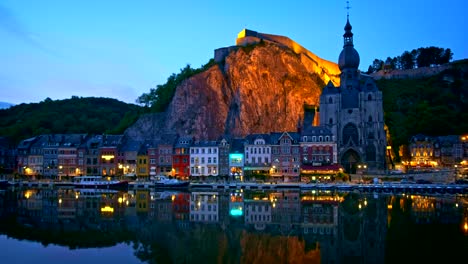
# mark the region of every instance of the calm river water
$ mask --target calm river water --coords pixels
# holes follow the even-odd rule
[[[411,194],[386,195],[378,194],[342,193],[322,190],[302,191],[258,191],[236,190],[179,192],[147,190],[127,191],[60,189],[9,189],[0,191],[0,263],[227,263],[428,263],[466,260],[468,256],[468,197],[464,195],[450,195],[430,196]]]

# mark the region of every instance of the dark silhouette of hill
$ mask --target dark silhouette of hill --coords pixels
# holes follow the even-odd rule
[[[17,142],[23,139],[42,134],[55,133],[121,133],[136,120],[140,113],[145,108],[132,104],[128,104],[115,99],[90,97],[86,98],[74,96],[72,98],[61,100],[52,100],[48,98],[39,103],[25,103],[13,106],[7,109],[0,109],[0,136],[6,136]]]

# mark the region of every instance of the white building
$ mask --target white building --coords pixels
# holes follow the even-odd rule
[[[218,176],[219,172],[218,167],[219,158],[218,157],[218,153],[219,151],[217,143],[214,141],[204,141],[202,142],[195,142],[190,148],[190,176],[196,177],[199,176]]]

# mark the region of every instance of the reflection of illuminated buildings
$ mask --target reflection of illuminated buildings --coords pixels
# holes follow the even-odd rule
[[[449,197],[443,198],[429,197],[417,195],[405,195],[400,199],[400,203],[398,206],[403,210],[405,210],[405,204],[410,204],[410,214],[413,221],[418,224],[425,224],[437,222],[440,223],[458,223],[460,220],[462,209],[461,203],[457,201],[454,197],[448,198]]]
[[[337,235],[338,217],[338,204],[343,199],[336,194],[315,195],[317,194],[312,193],[309,195],[303,195],[301,199],[303,222],[304,233],[310,233],[322,235]]]
[[[286,231],[290,231],[293,225],[299,225],[300,221],[301,210],[301,206],[299,196],[299,192],[287,191],[281,192],[274,192],[269,194],[269,199],[272,205],[272,224],[276,224],[280,226],[281,232]]]
[[[413,196],[412,199],[412,206],[411,215],[415,222],[418,223],[430,223],[434,221],[436,216],[435,213],[435,198],[431,197]]]
[[[75,219],[76,217],[76,200],[75,191],[71,189],[59,189],[58,192],[58,207],[57,209],[58,219],[64,219],[68,220]]]
[[[135,196],[136,194],[136,209],[137,213],[145,212],[146,214],[149,210],[149,206],[150,198],[149,191],[147,190],[137,190]]]
[[[190,221],[195,222],[217,222],[219,218],[218,215],[218,194],[215,192],[192,192],[190,199]]]
[[[190,210],[189,211],[190,201],[190,194],[188,193],[178,193],[173,195],[173,201],[172,206],[173,204],[173,209],[174,217],[176,220],[187,221],[189,220]]]
[[[172,221],[173,215],[172,213],[173,209],[173,200],[175,193],[173,192],[169,192],[165,191],[163,192],[156,192],[151,194],[151,204],[152,210],[154,213],[149,215],[153,215],[155,219],[159,222],[168,222]]]
[[[266,197],[262,199],[246,200],[244,204],[245,210],[245,224],[247,225],[252,224],[256,230],[264,230],[266,227],[266,225],[271,223],[271,214],[272,212],[271,203]]]
[[[339,204],[342,200],[342,197],[329,192],[320,192],[315,190],[302,193],[301,196],[302,222],[301,226],[304,234],[304,238],[306,241],[311,243],[318,242],[320,246],[321,261],[324,263],[330,263],[337,262],[337,258],[338,254],[336,244],[337,244],[338,226],[338,210]]]
[[[346,263],[352,262],[361,263],[383,263],[385,254],[387,226],[387,197],[371,197],[363,196],[353,193],[348,193],[344,198],[343,202],[339,204],[339,218],[338,249],[340,256],[339,262]]]
[[[234,217],[243,216],[244,214],[244,201],[243,190],[241,189],[242,190],[237,190],[230,193],[229,211],[229,215]]]

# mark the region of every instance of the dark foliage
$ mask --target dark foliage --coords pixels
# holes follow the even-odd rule
[[[385,118],[391,137],[391,143],[396,150],[399,146],[408,144],[410,137],[419,133],[432,136],[449,135],[459,135],[468,132],[468,123],[464,121],[468,119],[468,86],[466,70],[468,66],[466,61],[458,64],[454,64],[453,68],[431,77],[420,79],[405,79],[381,80],[377,81],[378,86],[382,89],[383,94]]]
[[[389,57],[384,61],[379,59],[375,59],[368,69],[367,73],[371,73],[376,72],[383,69],[387,70],[391,70],[395,69],[404,70],[422,67],[427,67],[445,64],[452,60],[453,54],[450,49],[446,49],[430,46],[432,47],[413,49],[410,53],[409,51],[405,51],[399,56],[393,58]]]
[[[144,109],[136,105],[124,103],[115,99],[107,98],[85,98],[74,96],[70,99],[60,100],[52,100],[48,98],[39,103],[20,104],[6,109],[0,110],[0,136],[7,136],[17,142],[23,139],[42,134],[55,133],[95,133],[99,134],[104,133],[121,133],[138,118],[138,116]]]
[[[151,88],[148,93],[144,93],[135,101],[149,108],[151,112],[164,112],[167,108],[171,101],[175,93],[177,87],[184,81],[193,76],[206,70],[217,63],[212,58],[208,63],[197,69],[193,69],[189,64],[184,68],[177,74],[173,74],[168,78],[166,83],[161,85],[157,85],[156,88]]]

